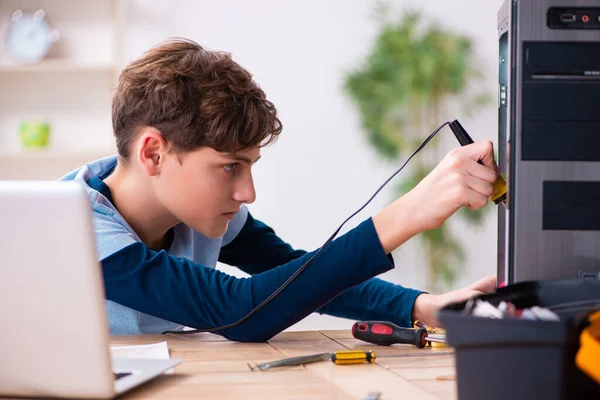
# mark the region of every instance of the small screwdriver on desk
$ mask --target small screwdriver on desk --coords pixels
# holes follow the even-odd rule
[[[437,356],[454,354],[454,351],[442,351],[432,352],[426,351],[415,353],[393,354],[385,354],[377,356],[373,350],[346,350],[333,352],[315,354],[306,356],[293,357],[255,365],[255,366],[248,365],[252,371],[263,371],[275,367],[296,366],[321,361],[331,360],[334,364],[339,365],[359,364],[368,363],[374,363],[377,358],[390,357],[412,357]]]
[[[400,327],[390,322],[382,321],[359,321],[354,324],[352,328],[352,334],[354,338],[378,345],[387,346],[394,344],[408,344],[416,346],[418,348],[422,348],[426,346],[428,342],[435,342],[446,343],[445,335],[441,334],[429,334],[425,328],[406,328]]]

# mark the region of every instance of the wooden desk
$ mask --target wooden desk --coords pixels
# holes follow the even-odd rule
[[[353,365],[336,365],[327,361],[295,367],[288,367],[256,372],[250,370],[247,363],[270,361],[281,358],[347,349],[375,349],[377,354],[392,353],[400,354],[445,351],[449,349],[419,349],[406,345],[396,345],[389,347],[374,346],[354,339],[349,331],[283,332],[267,343],[245,343],[231,342],[213,334],[116,336],[111,339],[112,344],[126,345],[155,343],[166,340],[172,357],[184,360],[171,375],[164,375],[126,395],[121,398],[186,399],[196,398],[207,399],[355,399],[360,400],[365,398],[369,392],[381,392],[381,400],[399,399],[442,400],[456,399],[456,381],[447,379],[455,374],[454,355],[420,357],[378,358],[375,364]]]

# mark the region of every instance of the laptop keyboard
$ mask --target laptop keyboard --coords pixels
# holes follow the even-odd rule
[[[123,372],[121,373],[113,373],[114,375],[114,379],[117,380],[130,375],[133,373],[127,372]]]

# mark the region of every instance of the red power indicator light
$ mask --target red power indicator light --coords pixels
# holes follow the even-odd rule
[[[588,23],[590,19],[590,17],[589,16],[584,14],[581,18],[583,23]]]

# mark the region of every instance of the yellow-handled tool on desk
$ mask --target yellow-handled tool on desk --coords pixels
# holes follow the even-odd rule
[[[376,358],[391,357],[416,357],[454,354],[454,351],[424,351],[416,353],[390,354],[384,354],[377,356],[373,350],[348,350],[346,351],[341,351],[315,354],[311,355],[287,358],[275,361],[258,364],[254,366],[248,364],[251,370],[256,371],[263,371],[274,367],[295,366],[321,361],[331,360],[334,364],[339,365],[356,364],[371,363],[375,362]]]

